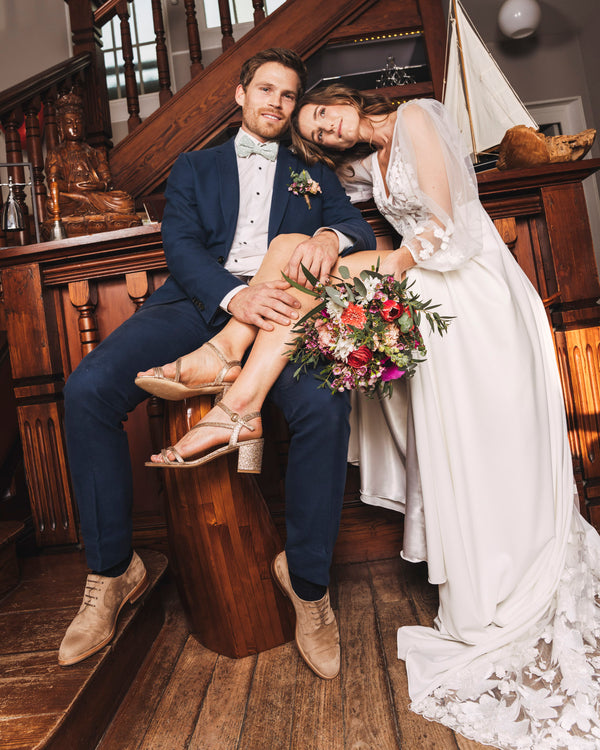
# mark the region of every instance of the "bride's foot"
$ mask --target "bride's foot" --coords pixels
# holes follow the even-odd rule
[[[171,363],[138,373],[135,382],[139,387],[156,396],[169,400],[177,400],[196,395],[221,392],[235,381],[241,369],[241,362],[235,359],[226,346],[221,343],[219,347],[214,343],[208,342],[200,348]]]
[[[221,400],[193,427],[173,446],[162,450],[160,454],[153,454],[147,466],[184,468],[204,464],[226,453],[239,450],[238,471],[256,473],[260,472],[262,457],[262,425],[259,411],[237,413]]]

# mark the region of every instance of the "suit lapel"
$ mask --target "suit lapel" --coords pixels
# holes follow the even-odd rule
[[[216,167],[215,171],[218,178],[219,201],[226,229],[225,238],[225,247],[230,249],[235,232],[239,210],[239,177],[235,152],[234,139],[231,139],[215,151]]]
[[[278,151],[277,164],[274,181],[268,232],[268,237],[269,243],[278,234],[283,220],[290,196],[289,188],[290,182],[290,166],[293,170],[298,162],[288,149],[281,144]]]

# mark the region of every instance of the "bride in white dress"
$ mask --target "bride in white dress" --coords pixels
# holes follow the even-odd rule
[[[440,304],[442,314],[456,316],[444,338],[427,333],[428,358],[408,384],[408,398],[400,390],[391,401],[356,400],[353,451],[362,468],[363,500],[407,511],[403,555],[410,560],[427,560],[430,581],[439,587],[439,611],[433,627],[399,627],[398,654],[406,663],[413,710],[449,726],[467,737],[502,748],[591,750],[600,747],[600,537],[579,515],[560,383],[553,344],[543,304],[479,202],[475,176],[455,127],[441,104],[431,100],[409,102],[398,109],[339,87],[306,95],[300,106],[294,143],[309,162],[319,159],[336,168],[353,200],[373,198],[379,210],[403,239],[400,248],[385,258],[383,269],[398,276],[406,272],[417,293]]]

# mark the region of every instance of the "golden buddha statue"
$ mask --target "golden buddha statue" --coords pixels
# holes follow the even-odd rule
[[[47,204],[46,223],[60,215],[68,236],[73,236],[139,225],[142,221],[135,213],[134,201],[127,192],[113,189],[110,171],[107,160],[103,152],[92,147],[84,141],[84,120],[81,99],[73,93],[61,95],[57,102],[57,120],[60,145],[48,152],[45,164],[46,177],[49,185],[56,183],[58,187],[58,207],[50,194]]]

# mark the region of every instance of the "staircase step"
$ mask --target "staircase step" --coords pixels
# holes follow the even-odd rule
[[[85,661],[70,667],[60,667],[57,662],[58,649],[65,631],[80,605],[88,569],[82,552],[46,555],[22,559],[21,583],[0,601],[0,696],[0,746],[5,750],[15,750],[35,747],[46,750],[95,747],[111,720],[160,630],[165,617],[159,584],[167,568],[167,559],[159,552],[138,550],[151,578],[150,587],[140,602],[132,607],[126,606],[120,615],[117,633],[111,644]]]
[[[19,580],[19,568],[16,551],[16,540],[21,531],[24,529],[24,524],[18,521],[6,521],[0,523],[0,597],[7,593],[16,586]]]

